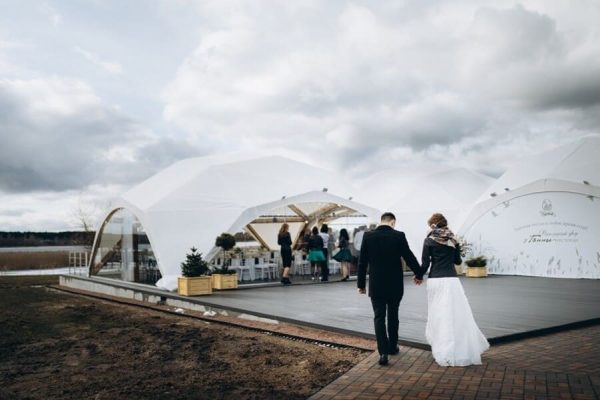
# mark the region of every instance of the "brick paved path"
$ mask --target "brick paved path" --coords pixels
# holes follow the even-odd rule
[[[385,367],[377,366],[378,354],[374,353],[321,391],[313,395],[311,399],[455,399],[600,399],[600,326],[594,326],[493,346],[483,357],[483,365],[479,366],[444,368],[435,363],[430,352],[413,348],[401,347],[401,355],[390,357],[390,365]]]

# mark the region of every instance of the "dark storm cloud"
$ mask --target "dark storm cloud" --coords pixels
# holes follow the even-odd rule
[[[60,191],[83,188],[96,183],[118,184],[136,182],[182,156],[194,153],[194,146],[165,139],[157,139],[136,122],[119,111],[103,103],[86,85],[76,81],[54,80],[13,81],[7,80],[0,81],[0,131],[2,143],[0,147],[0,189],[10,192],[51,191]]]
[[[597,43],[589,42],[589,35],[582,35],[578,42],[572,43],[575,33],[560,30],[556,21],[548,16],[518,5],[508,9],[483,8],[477,12],[469,32],[469,38],[475,42],[469,50],[474,65],[474,76],[480,80],[485,93],[492,93],[492,99],[506,99],[526,110],[570,109],[584,108],[596,105],[600,102],[600,61],[598,54]]]
[[[209,7],[201,12],[219,21],[218,28],[205,32],[196,48],[182,64],[164,94],[166,119],[189,132],[205,132],[226,142],[248,147],[271,144],[317,155],[326,140],[328,160],[343,167],[364,164],[361,168],[373,168],[372,157],[384,149],[418,159],[446,152],[475,162],[475,155],[467,149],[470,138],[489,138],[491,143],[482,149],[491,158],[497,158],[494,142],[525,136],[533,142],[547,140],[562,129],[578,137],[586,133],[578,129],[586,120],[588,129],[599,129],[587,108],[597,105],[600,57],[596,39],[583,26],[573,26],[573,21],[582,14],[565,7],[547,8],[534,4],[487,7],[478,2],[439,2],[387,4],[381,2],[322,5],[290,10],[286,5],[271,7],[268,19],[251,7]],[[303,29],[325,14],[329,23],[312,29]],[[558,109],[576,109],[577,113],[554,113]]]
[[[175,160],[204,155],[206,152],[201,150],[191,143],[181,140],[177,140],[169,138],[160,138],[155,142],[145,145],[142,147],[137,149],[135,153],[135,158],[138,162],[149,165],[167,165]]]
[[[525,86],[528,90],[529,96],[529,104],[535,108],[544,109],[587,109],[600,104],[600,62],[598,67],[590,65],[585,70],[578,73],[571,70],[565,70],[564,73],[556,73],[555,75],[537,79]]]

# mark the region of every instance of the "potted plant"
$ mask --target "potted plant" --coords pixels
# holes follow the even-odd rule
[[[488,275],[486,266],[487,264],[487,259],[483,256],[479,256],[477,257],[470,258],[465,261],[465,263],[467,266],[466,277],[485,277]]]
[[[227,252],[235,246],[236,241],[234,236],[228,233],[223,233],[216,238],[215,245],[223,250],[223,262],[222,266],[215,268],[212,273],[212,285],[213,289],[233,289],[238,287],[238,278],[236,270],[229,270],[231,259],[227,257]]]
[[[465,260],[468,255],[472,254],[472,244],[468,242],[465,238],[461,236],[457,236],[456,238],[458,242],[458,247],[460,250],[461,259]],[[455,265],[455,269],[458,274],[465,274],[466,270],[465,266],[464,268],[465,263],[465,262]]]
[[[186,255],[186,261],[181,263],[182,277],[178,277],[178,294],[189,296],[211,294],[212,292],[211,276],[207,275],[209,271],[207,262],[202,258],[202,253],[198,253],[196,248],[192,247],[191,252]]]

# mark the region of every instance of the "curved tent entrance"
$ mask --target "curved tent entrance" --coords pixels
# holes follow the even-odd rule
[[[108,214],[97,235],[96,242],[94,243],[89,273],[90,276],[96,276],[154,285],[161,277],[155,255],[145,230],[137,217],[127,209],[119,208]]]
[[[333,231],[329,246],[334,248],[341,229],[346,228],[351,238],[357,228],[375,223],[380,218],[380,211],[364,205],[321,191],[315,191],[287,198],[248,209],[238,218],[228,231],[239,239],[232,253],[228,255],[223,254],[218,248],[213,248],[208,257],[214,266],[221,266],[224,262],[231,265],[232,269],[237,269],[241,283],[265,280],[277,280],[282,266],[279,248],[277,241],[278,233],[284,223],[289,224],[289,231],[292,238],[293,258],[292,273],[297,276],[310,276],[311,271],[306,259],[306,255],[301,248],[303,233],[315,226],[320,227],[327,223]],[[339,263],[329,260],[330,271],[334,274],[339,271]],[[266,266],[270,268],[268,275],[263,272]]]
[[[339,226],[340,229],[345,226],[354,227],[368,222],[368,216],[358,211],[342,205],[334,203],[322,202],[311,202],[307,203],[292,204],[275,210],[271,213],[263,215],[246,225],[246,228],[252,236],[266,248],[272,251],[278,250],[277,237],[279,231],[284,223],[288,223],[293,242],[293,246],[297,245],[304,231],[315,226],[319,227],[323,224],[331,224],[331,226]]]

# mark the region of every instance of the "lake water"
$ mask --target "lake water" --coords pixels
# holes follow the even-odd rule
[[[25,253],[40,252],[56,252],[79,251],[83,252],[91,250],[89,246],[36,246],[34,247],[0,247],[0,252],[21,252]]]
[[[27,270],[5,271],[0,271],[0,276],[28,276],[51,275],[68,274],[83,275],[87,275],[87,267],[74,268],[64,267],[62,268],[45,269]]]

